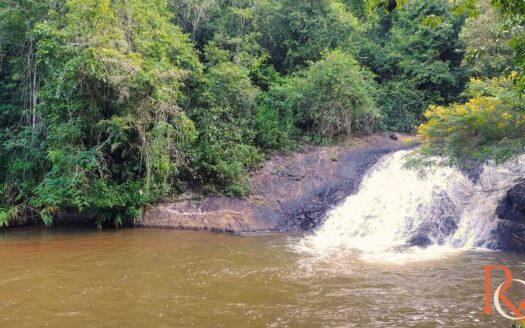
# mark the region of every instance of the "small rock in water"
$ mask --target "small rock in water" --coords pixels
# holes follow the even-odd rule
[[[396,140],[397,141],[398,140],[398,136],[394,133],[390,133],[390,137],[392,140]]]
[[[409,239],[408,243],[414,246],[425,247],[429,246],[433,243],[432,242],[427,236],[421,234],[417,234]]]

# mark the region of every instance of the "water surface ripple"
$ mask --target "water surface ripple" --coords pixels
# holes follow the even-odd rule
[[[363,260],[358,254],[349,253],[330,259],[299,253],[294,247],[302,237],[277,234],[248,236],[174,231],[121,229],[98,232],[93,230],[56,228],[48,230],[34,228],[0,233],[0,327],[317,327],[507,327],[509,322],[496,316],[482,316],[484,279],[482,264],[508,264],[516,277],[525,277],[521,264],[525,257],[500,252],[478,251],[459,251],[431,260],[405,263],[401,265]],[[517,295],[523,295],[525,291],[513,291]],[[494,281],[501,279],[501,275],[495,274]]]

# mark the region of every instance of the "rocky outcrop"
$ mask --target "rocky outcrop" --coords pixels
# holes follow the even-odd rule
[[[394,140],[389,134],[378,134],[367,137],[352,139],[336,147],[309,147],[300,153],[295,153],[288,156],[278,156],[266,162],[263,168],[251,176],[252,194],[248,199],[229,198],[224,196],[209,197],[199,200],[187,200],[160,204],[147,209],[143,219],[137,226],[147,227],[208,230],[230,232],[283,231],[312,230],[321,223],[328,209],[356,191],[366,171],[382,156],[393,151],[413,147],[414,143],[407,142],[409,136],[397,135],[398,140]]]
[[[498,225],[494,234],[496,237],[496,243],[493,248],[505,251],[510,251],[523,253],[525,250],[525,182],[521,182],[509,190],[504,198],[500,202],[496,210],[496,216],[499,218]]]
[[[411,227],[412,232],[407,241],[410,245],[425,247],[434,244],[442,245],[446,243],[447,236],[453,235],[458,228],[458,224],[461,217],[461,209],[450,197],[446,192],[439,192],[433,196],[433,202],[427,206],[420,206],[420,210],[424,210],[420,215],[422,222],[415,227]]]
[[[525,182],[521,182],[509,190],[506,195],[499,204],[496,210],[496,214],[500,219],[514,222],[518,223],[525,224]]]

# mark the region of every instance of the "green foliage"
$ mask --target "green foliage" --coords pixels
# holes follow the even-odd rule
[[[34,57],[33,86],[30,125],[10,125],[4,132],[9,139],[3,145],[1,153],[9,164],[8,173],[4,180],[10,192],[6,204],[23,203],[27,211],[37,213],[46,225],[50,224],[54,215],[61,209],[73,208],[79,211],[99,212],[108,210],[115,211],[130,207],[140,208],[147,202],[131,195],[140,189],[136,186],[139,182],[146,195],[153,189],[167,191],[177,170],[185,163],[181,149],[196,137],[194,126],[177,104],[185,101],[185,90],[199,74],[200,64],[185,36],[172,24],[164,3],[158,0],[153,6],[141,1],[105,1],[69,0],[61,8],[48,10],[49,19],[36,24],[24,37],[35,40],[35,49],[29,50]],[[22,102],[13,112],[23,112],[27,110]],[[31,179],[24,178],[29,170]]]
[[[269,92],[262,95],[258,106],[256,110],[256,121],[257,131],[256,140],[257,144],[267,150],[289,150],[293,148],[294,144],[294,139],[298,132],[295,127],[296,119],[290,102],[294,95],[290,92],[291,86],[287,84],[287,80],[280,81],[271,86]]]
[[[456,163],[463,164],[472,159],[480,162],[489,158],[501,162],[508,159],[523,149],[525,142],[525,106],[514,85],[515,73],[507,77],[488,80],[471,79],[468,88],[469,101],[462,104],[453,104],[449,106],[431,106],[425,115],[428,119],[427,123],[420,125],[419,132],[425,140],[426,145],[423,151],[429,153],[445,153]]]
[[[262,46],[269,51],[272,62],[278,71],[286,73],[295,71],[299,68],[305,67],[309,61],[316,61],[322,58],[322,54],[326,50],[341,48],[350,43],[356,34],[361,28],[358,20],[346,7],[342,2],[335,0],[263,0],[257,1],[254,7],[256,26],[260,34],[259,40]]]
[[[399,10],[390,14],[381,9],[373,12],[373,17],[368,20],[369,24],[361,42],[355,47],[356,56],[362,64],[370,67],[383,87],[380,104],[386,115],[386,129],[411,132],[423,119],[422,114],[430,103],[445,104],[456,99],[462,89],[465,73],[460,67],[463,56],[463,49],[458,37],[464,18],[453,14],[453,8],[447,0],[434,1],[414,0],[408,2]]]
[[[270,90],[268,97],[260,109],[260,116],[268,118],[268,123],[261,129],[261,141],[265,142],[270,148],[279,142],[281,138],[285,140],[289,136],[285,132],[293,121],[295,126],[307,132],[311,132],[330,141],[335,137],[342,134],[346,135],[368,133],[375,129],[380,119],[381,115],[376,103],[377,86],[374,81],[373,76],[369,71],[359,66],[350,54],[337,50],[326,54],[323,59],[312,64],[305,70],[284,80]],[[274,138],[270,137],[273,132]]]
[[[384,109],[385,117],[384,123],[387,130],[400,131],[412,131],[421,121],[421,110],[427,107],[429,102],[426,98],[424,91],[418,89],[414,82],[397,79],[386,82],[383,86],[382,93],[380,99],[380,106]]]
[[[5,0],[0,5],[0,227],[23,222],[27,219],[39,219],[49,226],[58,214],[72,211],[94,214],[100,227],[106,224],[122,225],[139,219],[145,206],[182,190],[182,183],[200,191],[242,196],[250,194],[249,172],[259,167],[264,156],[274,152],[301,148],[303,143],[326,143],[341,136],[369,133],[378,129],[411,131],[424,119],[422,114],[431,104],[434,115],[424,129],[433,150],[445,145],[456,157],[471,156],[481,158],[489,151],[501,150],[502,159],[521,146],[521,124],[493,129],[476,121],[482,119],[497,125],[505,123],[501,115],[507,113],[519,123],[518,91],[508,92],[512,105],[497,104],[495,112],[505,110],[496,118],[487,112],[459,115],[452,111],[443,117],[436,108],[457,108],[449,103],[481,97],[461,94],[469,75],[493,77],[513,70],[524,71],[524,9],[522,1],[492,1],[493,10],[485,0],[476,1],[384,0],[59,0],[55,1]],[[490,86],[483,98],[488,109],[493,97],[507,97],[509,79],[502,86]],[[478,122],[476,139],[459,133],[471,127]],[[449,135],[438,127],[455,123],[460,129]],[[523,73],[511,76],[523,91]],[[474,144],[475,152],[461,145],[461,138]]]
[[[226,191],[235,194],[247,194],[247,184],[245,177],[250,169],[255,168],[261,160],[260,152],[253,144],[255,136],[255,109],[256,101],[259,90],[252,85],[247,70],[228,62],[221,62],[209,68],[206,72],[206,76],[201,91],[200,107],[193,110],[191,115],[199,131],[199,136],[192,152],[192,161],[201,181],[205,181],[225,188]]]
[[[7,227],[9,224],[9,222],[7,213],[8,212],[3,209],[0,209],[0,228],[3,227]]]
[[[520,0],[492,0],[492,4],[496,7],[505,20],[504,24],[505,28],[509,29],[510,33],[513,37],[510,44],[514,51],[515,64],[519,71],[516,77],[516,82],[521,92],[525,91],[525,13],[525,3]]]
[[[508,74],[514,69],[513,64],[513,53],[509,42],[512,38],[512,30],[508,29],[502,27],[502,20],[494,8],[490,5],[488,0],[478,0],[478,15],[468,18],[460,34],[460,40],[466,45],[466,52],[463,64],[466,68],[470,70],[469,75],[489,78]]]
[[[377,86],[371,73],[358,65],[351,55],[340,51],[333,51],[325,55],[323,59],[311,65],[305,73],[296,77],[294,83],[299,93],[299,97],[294,97],[291,105],[298,116],[298,124],[329,140],[340,134],[347,134],[345,135],[369,133],[374,130],[381,116],[375,102]]]
[[[255,84],[263,88],[267,88],[268,84],[276,78],[277,74],[274,68],[270,63],[270,57],[268,51],[259,42],[261,35],[260,30],[257,26],[255,10],[257,2],[246,0],[182,0],[173,1],[172,7],[178,22],[186,31],[192,35],[192,39],[197,47],[202,50],[205,55],[205,60],[208,65],[213,65],[221,61],[229,61],[249,70],[250,76]]]

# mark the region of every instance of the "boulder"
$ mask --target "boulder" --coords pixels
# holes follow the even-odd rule
[[[496,228],[493,234],[495,238],[492,248],[505,251],[522,253],[525,252],[525,182],[522,182],[509,189],[504,198],[500,202],[496,210],[496,215],[499,220]]]
[[[496,210],[496,214],[500,219],[505,220],[522,223],[525,223],[525,182],[523,182],[518,184],[509,190],[506,195],[501,201],[498,206]]]
[[[424,233],[419,233],[409,238],[408,243],[413,246],[425,247],[429,246],[433,243],[429,237]]]
[[[495,237],[493,244],[489,245],[490,248],[498,250],[510,252],[525,253],[525,225],[520,223],[504,220],[499,220],[497,227],[493,234]]]
[[[458,228],[458,223],[461,216],[461,210],[445,191],[433,193],[433,201],[428,205],[421,204],[418,209],[418,216],[422,218],[416,227],[413,219],[408,220],[408,224],[407,228],[411,231],[407,241],[410,245],[423,247],[433,244],[444,245],[447,240],[447,236],[453,235]]]

